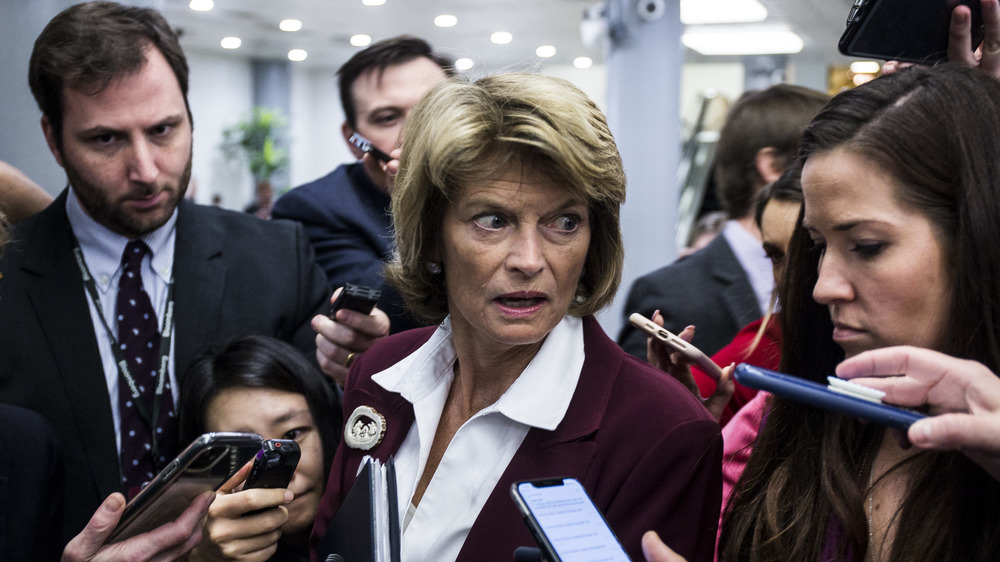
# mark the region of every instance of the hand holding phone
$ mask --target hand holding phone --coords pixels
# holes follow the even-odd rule
[[[365,286],[347,283],[332,304],[330,309],[329,316],[331,319],[335,319],[335,315],[338,310],[342,308],[356,311],[366,315],[371,313],[381,295],[380,290]]]
[[[155,529],[168,522],[177,519],[200,494],[218,489],[224,484],[260,450],[262,437],[253,433],[220,432],[203,434],[187,447],[126,505],[116,528],[107,539],[107,543],[116,542]]]
[[[541,480],[516,482],[511,487],[511,495],[524,517],[525,521],[549,562],[629,561],[629,557],[600,512],[586,492],[580,482],[573,478],[554,478]]]
[[[722,369],[710,358],[697,348],[639,313],[634,313],[629,316],[630,323],[665,345],[679,352],[702,369],[707,374],[717,381],[722,377]]]
[[[383,163],[387,163],[392,159],[391,156],[379,149],[369,140],[355,131],[349,138],[350,143],[363,152],[371,155]]]
[[[288,488],[301,455],[299,447],[294,440],[286,439],[271,439],[264,441],[261,449],[257,454],[249,475],[242,489],[263,488]]]
[[[805,379],[741,363],[735,369],[735,380],[748,387],[766,391],[779,396],[901,430],[906,431],[910,425],[927,416],[918,412],[881,402],[879,391],[830,376],[831,384],[827,386]]]
[[[959,5],[966,5],[971,10],[971,43],[964,47],[973,52],[983,40],[985,29],[980,0],[855,0],[847,21],[847,28],[839,40],[838,47],[841,53],[850,56],[930,64],[946,59],[947,54],[952,11]]]

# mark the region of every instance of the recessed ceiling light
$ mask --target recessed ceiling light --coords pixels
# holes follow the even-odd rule
[[[189,4],[189,8],[194,11],[206,12],[210,11],[214,8],[214,4],[213,0],[191,0]]]
[[[800,36],[789,30],[734,28],[723,28],[715,26],[711,31],[703,30],[689,31],[682,34],[682,43],[687,47],[703,55],[740,55],[763,54],[794,54],[802,51],[804,44]]]
[[[308,54],[306,50],[302,49],[293,49],[288,52],[287,57],[290,61],[299,62],[306,60]]]
[[[852,73],[859,74],[877,74],[881,69],[881,65],[876,61],[855,61],[850,64],[850,69]]]
[[[241,46],[242,42],[240,38],[233,36],[229,36],[222,39],[220,43],[221,47],[227,49],[237,49]]]
[[[357,47],[365,47],[371,44],[372,40],[371,36],[364,34],[357,34],[350,37],[350,45]]]
[[[582,69],[588,69],[593,65],[593,61],[590,57],[582,56],[574,59],[573,64],[575,68]]]
[[[549,45],[542,45],[537,48],[535,52],[536,56],[543,58],[547,58],[551,57],[555,55],[557,51],[555,46]]]
[[[301,21],[297,19],[283,19],[279,24],[279,29],[283,31],[290,32],[300,31],[303,25]]]
[[[384,5],[386,0],[362,0],[362,4],[366,6],[379,6]]]
[[[463,58],[456,59],[454,63],[456,70],[461,71],[466,71],[472,68],[474,64],[473,59],[465,57],[461,57]]]
[[[456,25],[458,20],[456,16],[447,14],[443,14],[435,17],[434,22],[436,26],[444,28],[448,28],[452,27]]]
[[[499,31],[491,34],[491,42],[498,45],[503,45],[508,44],[512,41],[513,37],[511,33],[503,31]]]
[[[768,14],[767,9],[756,0],[680,0],[680,14],[681,22],[686,25],[759,22],[765,20]]]

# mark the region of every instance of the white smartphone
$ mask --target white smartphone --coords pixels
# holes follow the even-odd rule
[[[630,559],[604,518],[578,480],[571,478],[554,478],[550,479],[517,482],[511,485],[511,494],[532,534],[541,548],[544,556],[550,562],[628,562]]]
[[[718,382],[722,375],[722,368],[700,350],[676,335],[661,327],[651,320],[638,313],[632,313],[629,318],[631,324],[666,345],[682,354],[697,365],[706,373]]]

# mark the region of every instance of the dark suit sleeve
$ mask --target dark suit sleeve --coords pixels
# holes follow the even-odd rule
[[[301,320],[290,341],[315,361],[316,341],[316,335],[311,325],[311,319],[318,314],[327,314],[329,307],[331,292],[327,284],[325,275],[316,262],[314,256],[312,247],[301,225],[296,224],[294,237],[296,253],[296,261],[298,273],[298,297],[297,316]]]
[[[63,470],[53,430],[41,416],[30,410],[0,404],[0,501],[4,502],[0,514],[0,560],[58,560],[64,542],[61,538],[63,506]]]
[[[380,285],[382,278],[381,271],[383,259],[370,237],[374,227],[369,224],[349,224],[349,218],[328,208],[329,203],[311,200],[308,196],[293,190],[279,199],[273,212],[273,218],[286,218],[302,224],[315,252],[316,261],[325,273],[331,287],[339,287],[348,282],[374,286]],[[356,220],[364,217],[354,216]]]
[[[670,313],[675,308],[667,305],[671,300],[670,295],[662,290],[662,285],[655,276],[663,270],[658,271],[636,279],[629,291],[623,312],[624,320],[617,341],[626,352],[644,361],[646,360],[647,336],[644,332],[632,326],[628,319],[631,314],[636,312],[651,319],[655,310],[659,309],[664,318],[665,328],[675,333],[679,331],[676,325],[676,321]]]

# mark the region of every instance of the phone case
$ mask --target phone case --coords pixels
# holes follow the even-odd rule
[[[721,378],[723,369],[699,349],[666,329],[661,327],[651,320],[638,313],[632,313],[629,318],[631,324],[675,350],[680,352],[697,365],[707,374],[717,381]]]
[[[740,384],[821,408],[856,417],[860,419],[905,431],[913,423],[927,416],[920,413],[900,407],[877,402],[831,390],[830,387],[801,378],[741,363],[735,368],[735,378]]]
[[[984,31],[980,0],[856,0],[848,17],[847,28],[839,40],[838,48],[841,53],[849,56],[930,64],[946,59],[950,20],[953,9],[960,4],[968,6],[972,13],[972,50],[976,48],[982,40]]]
[[[254,456],[261,448],[262,436],[252,433],[218,432],[204,434],[190,444],[126,505],[122,517],[106,543],[116,542],[154,529],[177,518],[199,494],[218,489]]]
[[[271,439],[263,442],[261,449],[257,454],[253,465],[245,483],[243,489],[262,488],[287,488],[293,476],[301,455],[299,447],[294,440],[286,439]]]
[[[381,290],[365,286],[346,283],[342,290],[331,306],[329,315],[332,319],[338,309],[345,308],[366,314],[370,314],[381,295]]]

